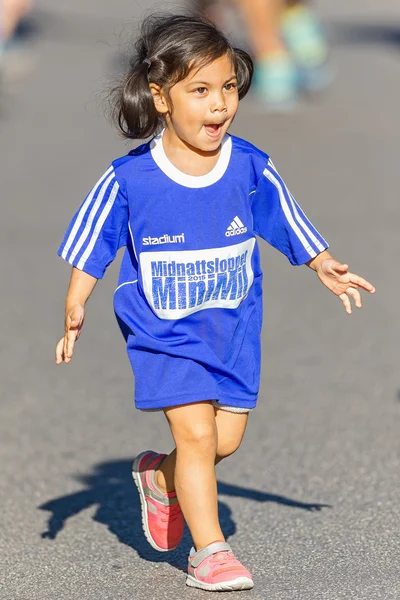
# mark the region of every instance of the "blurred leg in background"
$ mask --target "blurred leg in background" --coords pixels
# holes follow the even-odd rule
[[[250,44],[255,57],[255,85],[262,101],[269,107],[280,109],[291,109],[297,102],[297,86],[295,65],[286,47],[281,34],[280,24],[285,5],[283,0],[234,0],[239,8],[247,28]]]
[[[207,16],[213,20],[224,30],[229,28],[223,14],[233,7],[237,9],[246,27],[250,48],[255,60],[255,87],[261,101],[268,109],[282,111],[292,109],[298,102],[300,92],[316,92],[326,87],[331,79],[331,72],[328,61],[328,46],[319,19],[309,3],[297,0],[203,0],[202,6]]]
[[[21,61],[19,44],[15,35],[21,22],[28,14],[31,10],[32,6],[32,0],[0,0],[0,74],[2,70],[8,76],[12,70],[17,76],[20,70],[22,73],[26,68],[26,61],[23,56]]]

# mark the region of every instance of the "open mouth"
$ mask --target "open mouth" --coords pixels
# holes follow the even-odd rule
[[[207,133],[210,137],[218,137],[223,126],[223,122],[219,124],[207,124],[205,125],[205,129]]]

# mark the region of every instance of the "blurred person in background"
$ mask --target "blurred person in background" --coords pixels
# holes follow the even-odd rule
[[[319,20],[309,3],[298,0],[203,0],[200,4],[206,15],[224,29],[227,29],[224,13],[232,6],[238,9],[247,29],[250,47],[255,59],[255,85],[260,99],[267,108],[281,110],[289,110],[298,104],[300,91],[310,93],[320,91],[330,83],[331,73],[328,61],[328,45]]]
[[[0,77],[3,75],[9,61],[10,56],[15,54],[16,45],[15,43],[15,35],[21,22],[31,10],[32,6],[32,0],[0,0]]]

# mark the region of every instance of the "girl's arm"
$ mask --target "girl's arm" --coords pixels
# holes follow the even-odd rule
[[[332,255],[326,250],[319,254],[313,259],[309,261],[306,263],[308,267],[317,272],[321,265],[323,261],[329,259],[333,259]]]
[[[325,250],[306,263],[308,267],[315,271],[322,283],[336,295],[340,298],[348,314],[353,313],[349,296],[352,297],[357,308],[362,308],[362,303],[361,296],[358,288],[361,288],[371,293],[375,293],[375,289],[373,285],[363,278],[355,274],[348,272],[348,265],[339,262],[333,258],[329,252]]]
[[[328,245],[306,216],[289,191],[270,159],[269,158],[252,196],[251,203],[255,233],[259,235],[274,247],[287,256],[290,262],[294,265],[306,264],[315,271],[324,285],[340,298],[348,314],[352,312],[351,302],[349,296],[353,298],[356,307],[361,308],[362,304],[358,288],[362,288],[370,293],[374,293],[375,289],[372,284],[357,275],[348,272],[348,265],[342,264],[335,260],[327,250]]]
[[[97,282],[97,279],[85,272],[73,267],[65,305],[65,334],[58,342],[56,348],[56,363],[61,364],[62,362],[69,363],[71,360],[76,340],[78,339],[83,325],[85,313],[85,305]]]

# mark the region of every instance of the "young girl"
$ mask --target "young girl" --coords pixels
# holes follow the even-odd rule
[[[373,294],[373,286],[333,258],[326,250],[327,244],[301,211],[267,155],[246,141],[226,134],[250,85],[254,66],[248,54],[232,47],[215,25],[201,18],[181,16],[152,16],[145,21],[129,71],[115,94],[115,118],[126,138],[154,138],[113,162],[93,188],[71,222],[58,253],[73,266],[66,302],[65,334],[56,346],[56,363],[69,363],[83,324],[86,300],[121,246],[126,247],[115,297],[115,310],[135,376],[135,406],[141,410],[163,410],[177,447],[168,456],[145,450],[134,460],[133,475],[140,494],[144,532],[149,543],[159,551],[173,550],[180,543],[185,519],[193,539],[186,584],[210,591],[249,589],[254,586],[250,572],[236,559],[221,530],[218,518],[215,465],[239,448],[250,411],[256,406],[260,372],[260,337],[262,318],[262,277],[256,234],[285,254],[293,265],[307,264],[329,290],[337,295],[351,314],[350,296],[361,307],[360,287]]]

